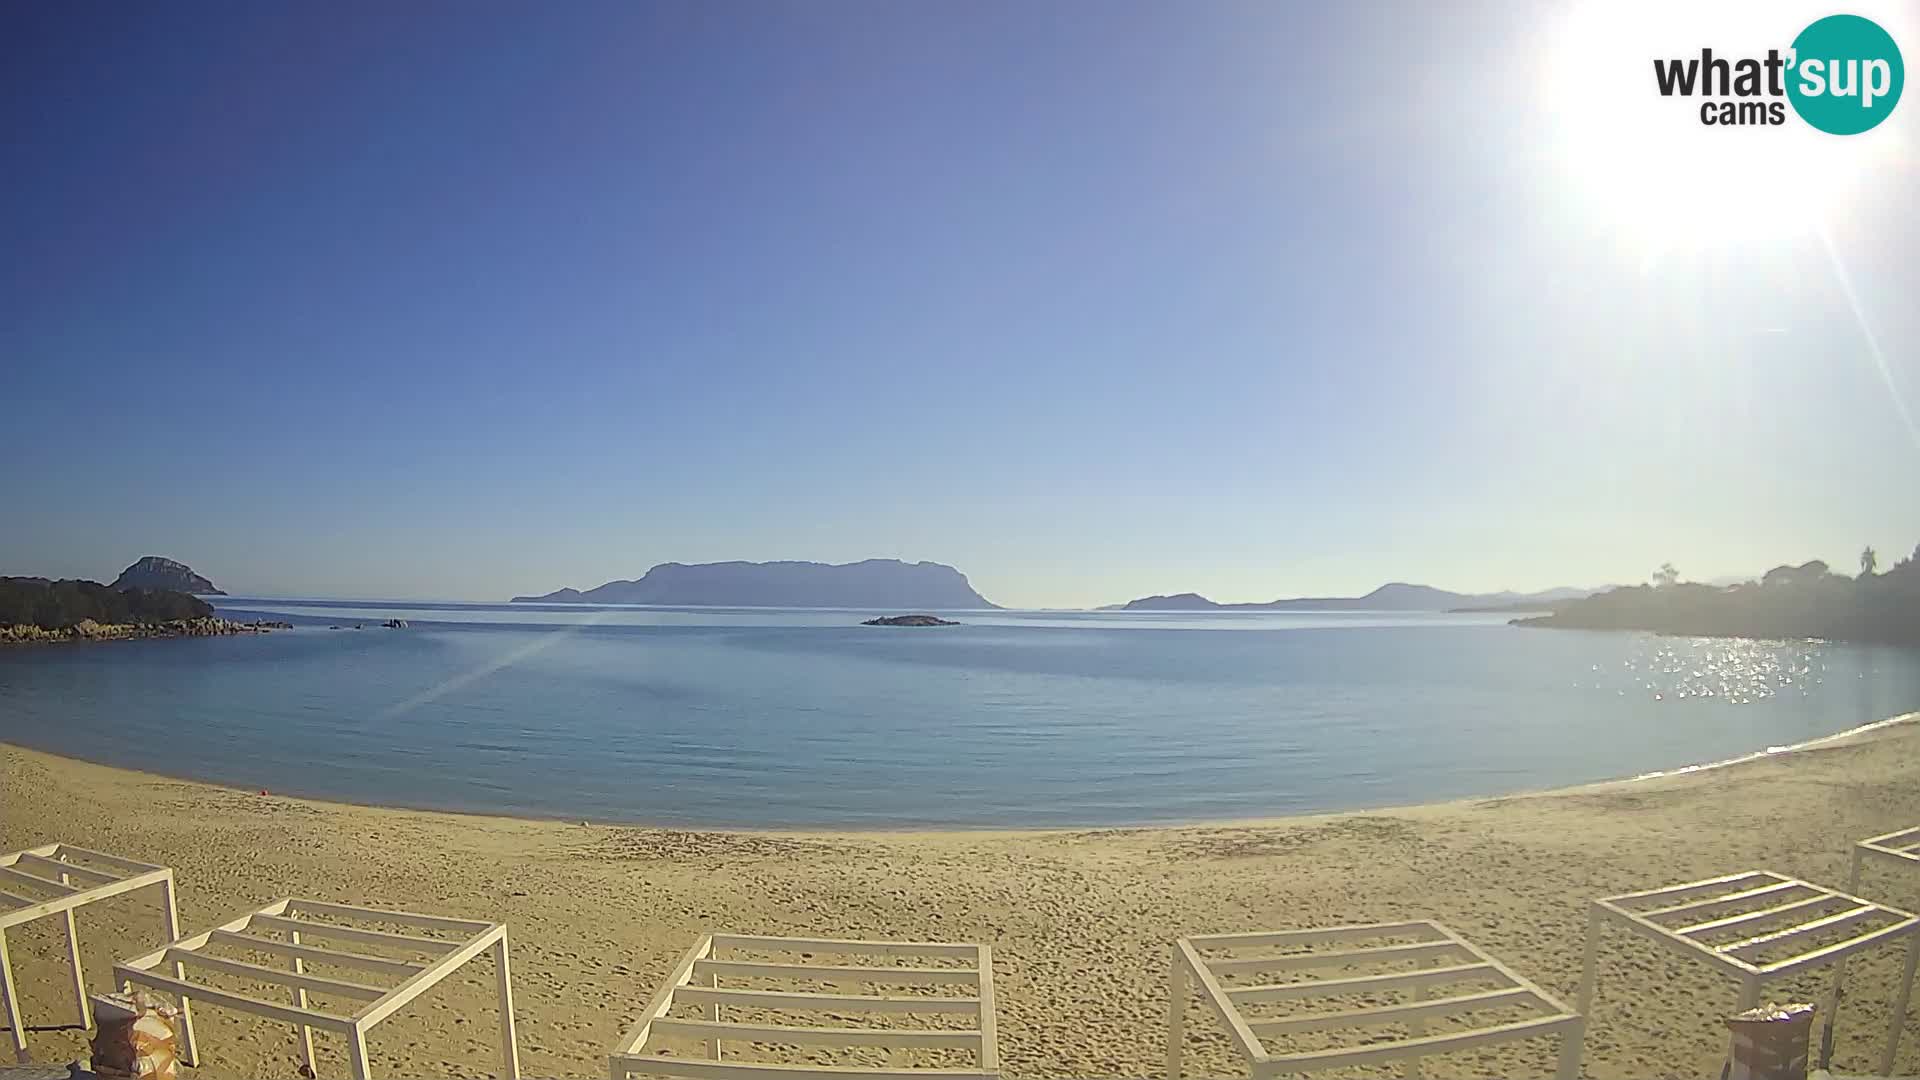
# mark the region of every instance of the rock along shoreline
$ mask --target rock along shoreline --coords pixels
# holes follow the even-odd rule
[[[207,637],[266,632],[293,628],[289,622],[265,621],[242,622],[212,617],[203,617],[152,623],[102,624],[87,618],[69,627],[51,629],[30,625],[0,626],[0,645],[46,644],[68,642],[116,641],[160,638]]]

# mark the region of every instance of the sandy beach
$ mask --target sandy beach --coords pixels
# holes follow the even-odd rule
[[[1554,993],[1573,997],[1589,898],[1759,867],[1844,887],[1849,839],[1920,823],[1920,726],[1908,719],[1843,741],[1711,770],[1556,792],[1379,811],[1188,827],[1041,832],[792,833],[698,832],[431,813],[313,802],[157,777],[0,745],[0,851],[58,840],[175,866],[187,933],[287,894],[499,920],[510,924],[523,1071],[529,1076],[604,1076],[604,1053],[700,930],[989,942],[995,949],[1002,1068],[1008,1077],[1158,1076],[1163,1069],[1168,946],[1175,935],[1425,917],[1445,921]],[[1586,1074],[1598,1077],[1717,1076],[1735,989],[1695,965],[1622,935],[1609,940],[1586,1050]],[[378,1075],[491,1075],[498,1069],[491,975],[484,965],[470,969],[375,1031],[370,1052]],[[210,1007],[197,1013],[204,1077],[293,1076],[298,1065],[292,1029]],[[1859,1072],[1876,1064],[1901,957],[1896,947],[1854,963],[1837,1043],[1837,1066]],[[74,1020],[57,919],[8,934],[30,1028],[55,1029]],[[112,959],[154,947],[159,919],[149,901],[135,896],[87,909],[81,918],[89,979],[104,990]],[[1550,1075],[1555,1046],[1550,1039],[1434,1060],[1428,1076]],[[1195,1009],[1189,1073],[1242,1074],[1219,1029]],[[1875,871],[1861,891],[1893,906],[1920,907],[1920,877]],[[35,1030],[29,1039],[37,1061],[65,1061],[85,1053],[78,1030]],[[1909,1021],[1899,1071],[1920,1073],[1920,1022]],[[320,1036],[321,1075],[345,1074],[338,1041]],[[1825,981],[1815,975],[1789,988],[1817,1000]]]

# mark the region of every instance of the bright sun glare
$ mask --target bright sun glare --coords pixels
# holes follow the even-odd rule
[[[1542,87],[1558,161],[1579,210],[1615,236],[1623,252],[1649,270],[1669,254],[1762,245],[1785,234],[1811,232],[1846,211],[1863,186],[1886,178],[1904,151],[1891,129],[1858,138],[1825,135],[1800,122],[1785,99],[1786,124],[1725,127],[1701,124],[1701,98],[1661,97],[1654,84],[1653,59],[1698,56],[1705,46],[1726,57],[1764,57],[1770,47],[1786,52],[1798,30],[1828,11],[1781,0],[1686,4],[1591,0],[1570,10],[1554,25],[1543,58]]]

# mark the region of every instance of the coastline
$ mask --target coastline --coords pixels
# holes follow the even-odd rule
[[[1869,737],[1882,730],[1920,721],[1920,711],[1914,711],[1859,725],[1842,731],[1792,744],[1772,746],[1735,757],[1663,770],[1658,770],[1603,783],[1624,783],[1662,778],[1733,766],[1777,755],[1794,753]]]
[[[1828,884],[1844,884],[1849,840],[1920,823],[1920,717],[1910,713],[1783,751],[1657,775],[1517,795],[1332,814],[1144,828],[932,831],[694,831],[368,807],[253,793],[88,763],[0,743],[0,851],[57,839],[175,866],[185,931],[289,894],[506,921],[513,936],[522,1057],[527,1075],[604,1076],[604,1052],[694,935],[706,929],[801,935],[983,941],[995,946],[1003,1056],[1008,1077],[1160,1074],[1168,941],[1182,934],[1424,917],[1444,921],[1560,996],[1574,992],[1588,901],[1599,896],[1760,867]],[[1701,1076],[1718,1070],[1734,989],[1694,965],[1627,941],[1610,939],[1586,1057],[1589,1077]],[[493,1067],[489,980],[476,975],[384,1026],[371,1045],[376,1072],[410,1075],[465,1075]],[[297,1057],[291,1029],[214,1008],[197,1015],[209,1078],[291,1074]],[[1855,962],[1837,1044],[1841,1068],[1858,1072],[1876,1059],[1901,956],[1896,948]],[[9,934],[29,1022],[63,1023],[72,1009],[55,926]],[[85,961],[95,988],[106,986],[111,959],[154,944],[150,903],[130,901],[89,910]],[[1551,1072],[1552,1044],[1544,1039],[1434,1064],[1430,1077]],[[1223,1038],[1196,1014],[1195,1069],[1232,1072]],[[1861,890],[1893,906],[1920,908],[1920,883],[1882,874]],[[60,1061],[82,1052],[79,1032],[34,1031],[36,1060]],[[344,1070],[340,1046],[321,1038],[322,1075]],[[1899,1068],[1920,1072],[1920,1041],[1909,1034]],[[1823,975],[1781,988],[1819,1001]]]
[[[98,623],[88,618],[72,626],[54,629],[26,624],[0,626],[0,646],[93,643],[260,634],[292,629],[292,623],[265,619],[244,621],[215,617],[146,623]]]

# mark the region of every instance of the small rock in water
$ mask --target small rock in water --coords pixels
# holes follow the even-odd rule
[[[881,617],[865,621],[860,625],[871,626],[897,626],[924,627],[960,625],[956,622],[925,614],[914,614],[897,616]]]

